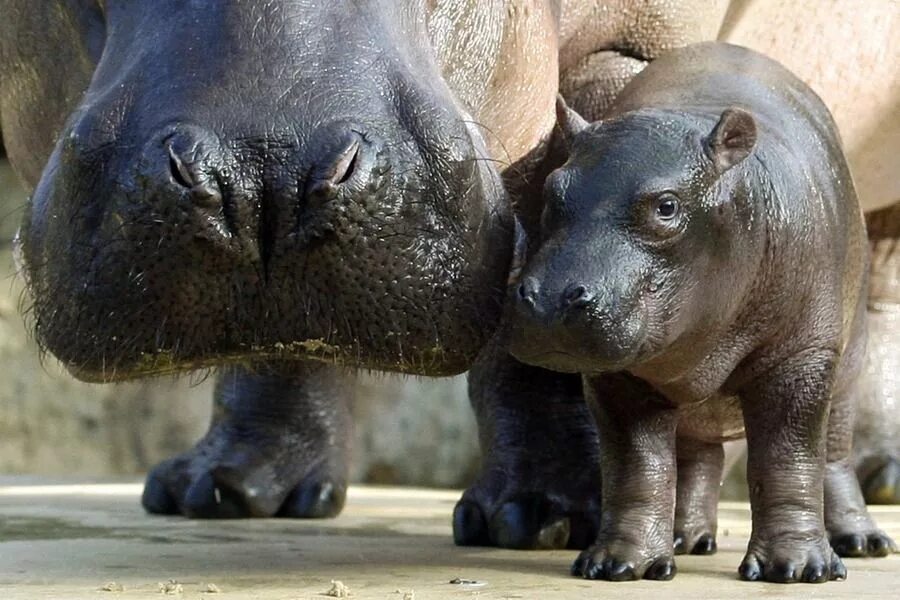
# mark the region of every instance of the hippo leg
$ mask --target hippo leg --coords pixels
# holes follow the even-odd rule
[[[867,214],[867,223],[872,252],[868,312],[868,358],[862,377],[861,393],[854,435],[854,450],[857,472],[866,502],[873,504],[900,504],[900,201],[892,206]]]
[[[673,554],[673,515],[675,511],[676,467],[676,434],[677,414],[650,385],[624,374],[611,374],[598,377],[585,377],[585,394],[597,407],[597,420],[600,437],[603,488],[600,532],[594,544],[580,554],[572,568],[572,573],[586,578],[618,581],[640,579],[668,580],[674,577],[676,570]]]
[[[290,517],[329,517],[337,515],[343,507],[346,493],[351,422],[349,411],[351,387],[336,367],[317,363],[302,363],[291,367],[290,375],[278,374],[263,367],[257,373],[238,367],[220,374],[216,385],[214,415],[208,432],[192,449],[155,467],[147,477],[142,502],[147,512],[163,514],[182,514],[191,518]]]
[[[851,459],[852,432],[856,402],[855,385],[848,392],[838,394],[833,398],[828,421],[827,456],[824,486],[824,511],[825,523],[831,545],[838,555],[846,557],[886,556],[896,549],[892,540],[882,531],[878,529],[868,513]]]
[[[791,582],[817,583],[846,577],[846,569],[828,541],[824,524],[823,503],[825,471],[827,415],[836,360],[833,351],[812,349],[782,361],[752,382],[740,393],[748,445],[748,479],[752,517],[752,532],[747,552],[739,568],[741,579],[784,583]]]
[[[677,443],[677,488],[674,533],[674,554],[712,554],[716,552],[717,508],[724,462],[724,453],[722,443],[708,443],[678,438]]]
[[[483,352],[469,374],[470,397],[477,416],[484,461],[480,475],[455,507],[453,519],[454,538],[457,545],[487,545],[521,549],[543,549],[586,546],[595,535],[600,498],[598,441],[593,416],[584,400],[579,376],[554,373],[519,363],[495,343]]]

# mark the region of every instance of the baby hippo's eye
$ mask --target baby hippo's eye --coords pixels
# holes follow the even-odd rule
[[[681,208],[678,198],[673,194],[669,193],[665,193],[657,197],[655,211],[657,218],[663,221],[670,221],[676,218],[680,213]]]
[[[684,229],[687,220],[688,206],[672,191],[662,191],[643,196],[639,203],[638,226],[643,235],[651,242],[662,242],[677,238]]]

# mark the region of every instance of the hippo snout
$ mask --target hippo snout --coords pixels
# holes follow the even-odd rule
[[[224,140],[212,131],[195,125],[181,124],[165,127],[147,143],[132,170],[126,163],[113,176],[123,188],[133,190],[127,205],[120,203],[112,209],[135,216],[144,207],[153,212],[162,211],[167,214],[179,214],[181,232],[171,231],[167,234],[181,236],[190,243],[208,242],[243,263],[265,262],[274,246],[295,226],[300,212],[308,215],[342,194],[346,195],[373,185],[375,158],[381,148],[363,133],[362,126],[344,123],[322,127],[301,144],[279,140]],[[133,226],[143,221],[153,230],[159,218],[139,219]],[[271,159],[273,147],[279,149],[275,160]]]
[[[565,372],[592,372],[613,370],[631,360],[640,347],[644,329],[640,303],[585,279],[578,279],[558,286],[528,275],[516,288],[513,301],[511,353],[525,363]]]
[[[21,237],[27,276],[35,300],[36,334],[81,379],[107,381],[255,358],[307,358],[361,361],[359,347],[367,347],[366,365],[391,370],[454,373],[466,368],[499,319],[501,301],[490,282],[501,280],[509,270],[510,228],[505,225],[505,196],[497,174],[475,159],[475,142],[458,122],[439,127],[417,122],[392,130],[370,119],[357,122],[346,117],[299,127],[240,129],[184,118],[110,129],[102,107],[85,111],[61,144],[34,195]]]
[[[567,318],[569,314],[581,309],[585,309],[593,303],[596,298],[596,293],[585,283],[572,283],[566,286],[561,294],[542,294],[539,281],[533,277],[528,277],[518,286],[516,296],[517,310],[529,314],[548,317],[550,321]]]

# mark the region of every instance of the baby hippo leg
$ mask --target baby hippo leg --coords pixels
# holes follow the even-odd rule
[[[827,540],[823,511],[826,423],[836,358],[833,351],[812,349],[784,360],[760,376],[742,391],[741,400],[748,444],[748,479],[752,517],[752,532],[747,552],[738,571],[742,579],[787,583],[792,582],[818,583],[846,577],[846,568]]]
[[[676,444],[677,450],[677,487],[674,529],[674,554],[695,554],[704,555],[716,553],[717,508],[724,461],[724,451],[721,443],[708,443],[679,437]]]
[[[676,413],[649,385],[624,374],[612,374],[596,377],[585,377],[585,395],[596,402],[601,451],[602,494],[600,531],[594,544],[581,553],[572,568],[573,574],[587,578],[617,581],[640,579],[668,580],[676,574],[672,545],[676,476],[675,443]]]

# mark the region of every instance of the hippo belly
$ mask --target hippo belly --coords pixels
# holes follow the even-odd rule
[[[677,434],[679,438],[685,438],[710,443],[720,443],[744,438],[744,424],[739,397],[732,395],[717,394],[700,401],[680,406],[678,412]]]

